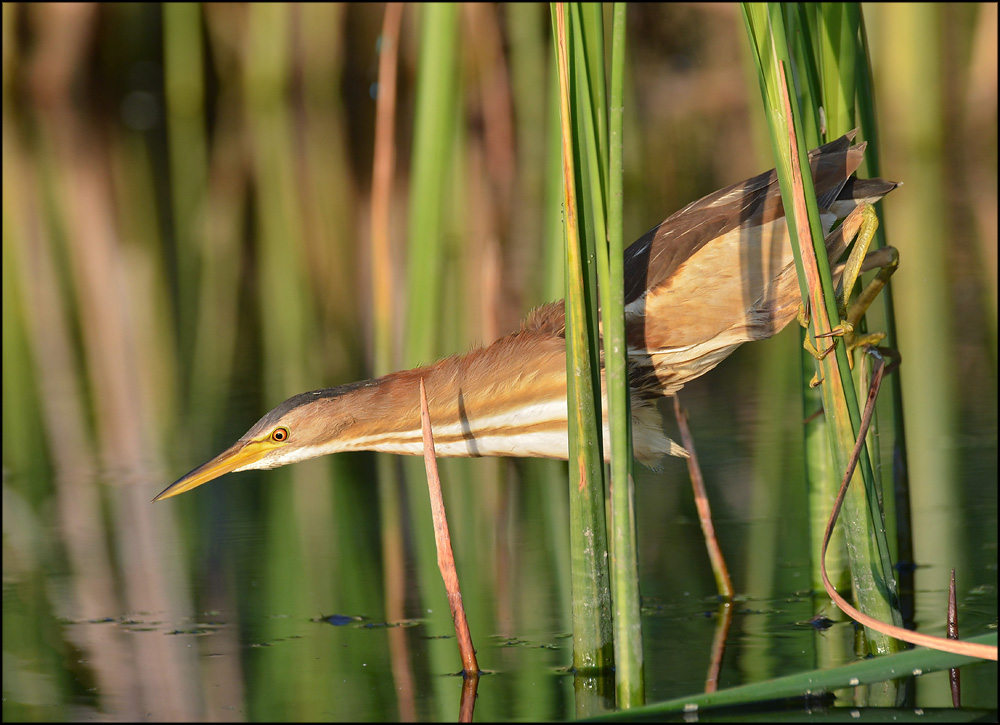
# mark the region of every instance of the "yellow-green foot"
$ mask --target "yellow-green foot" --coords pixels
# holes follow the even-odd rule
[[[807,336],[802,347],[818,360],[824,359],[835,347],[837,338],[843,338],[848,351],[848,359],[853,369],[853,349],[868,344],[875,345],[887,336],[881,332],[858,334],[854,332],[868,308],[888,281],[898,266],[898,253],[893,247],[883,247],[868,254],[868,250],[878,226],[878,220],[873,208],[867,204],[858,207],[847,216],[841,225],[826,237],[827,249],[834,248],[838,235],[844,236],[842,249],[852,237],[856,237],[856,242],[846,262],[834,271],[834,277],[840,276],[841,282],[836,289],[836,299],[840,320],[829,332],[816,335],[815,338],[833,338],[830,345],[820,350]],[[848,306],[850,294],[861,273],[876,268],[880,271],[862,290],[855,301]],[[800,304],[797,318],[802,327],[808,327],[809,319],[805,306]],[[809,383],[812,388],[820,382],[815,375]]]

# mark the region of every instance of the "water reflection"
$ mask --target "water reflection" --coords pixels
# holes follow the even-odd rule
[[[290,547],[276,522],[258,523],[258,507],[226,505],[220,514],[193,513],[193,519],[219,520],[219,528],[192,544],[190,574],[178,565],[162,568],[163,580],[173,596],[186,591],[194,605],[149,608],[91,604],[74,593],[90,591],[72,576],[47,570],[17,554],[36,549],[26,543],[46,532],[24,516],[7,529],[4,612],[6,651],[35,652],[31,659],[10,660],[5,674],[6,714],[47,713],[56,720],[127,712],[141,701],[154,703],[157,691],[190,695],[184,704],[163,696],[157,715],[241,719],[334,717],[395,719],[407,711],[418,719],[456,719],[463,678],[454,676],[461,668],[447,606],[421,611],[402,621],[385,620],[378,563],[344,568],[362,556],[373,533],[355,524],[333,534],[331,547]],[[572,644],[558,603],[556,579],[544,573],[549,559],[544,536],[528,535],[539,515],[526,510],[524,520],[497,535],[492,546],[507,549],[512,565],[506,608],[513,613],[511,623],[501,627],[494,570],[475,564],[478,538],[467,530],[455,536],[455,549],[481,665],[492,674],[480,683],[476,717],[561,719],[575,714],[579,691],[567,669]],[[677,566],[682,559],[665,556],[662,568],[652,568],[650,555],[642,571],[644,633],[650,701],[703,690],[712,665],[712,641],[718,634],[718,608],[707,567]],[[853,626],[826,610],[836,624],[820,632],[807,624],[820,603],[807,590],[791,589],[772,597],[752,594],[764,583],[758,581],[737,598],[718,683],[724,687],[817,666],[819,656],[827,667],[853,660]],[[653,532],[642,551],[667,546],[699,552],[698,528],[689,505],[679,505],[662,523],[660,506],[640,520],[640,531]],[[221,484],[217,502],[239,500],[238,487],[252,505],[265,496],[270,505],[290,513],[293,483],[238,479]],[[983,581],[960,597],[960,608],[967,632],[989,624],[996,605],[996,585]],[[389,653],[391,636],[404,637],[412,686],[409,705],[400,698]],[[724,547],[737,552],[755,526],[779,530],[781,521],[740,521],[730,515],[721,526]],[[809,575],[802,557],[778,561],[780,576],[793,581]],[[967,699],[986,686],[977,672],[985,667],[971,670],[965,681]],[[650,487],[669,485],[652,478],[640,484],[640,496],[652,497]],[[308,572],[333,572],[326,590]],[[981,510],[966,516],[973,525],[989,524]],[[917,595],[935,600],[943,596],[943,585]],[[7,517],[21,510],[12,496],[5,499]],[[90,607],[88,616],[68,605],[78,600]],[[158,546],[168,549],[177,542],[162,533]],[[59,547],[61,539],[48,537],[47,547]],[[527,494],[518,483],[514,496]]]

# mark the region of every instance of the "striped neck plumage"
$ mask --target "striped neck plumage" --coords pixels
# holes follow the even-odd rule
[[[418,455],[423,453],[419,400],[419,381],[424,380],[437,455],[444,457],[510,456],[567,459],[568,452],[566,382],[564,339],[530,329],[523,329],[488,346],[423,367],[395,373],[374,380],[296,395],[267,414],[240,440],[267,438],[277,428],[287,429],[287,438],[266,456],[236,470],[274,467],[340,451],[370,450],[398,454]],[[659,415],[649,401],[633,400],[634,450],[639,461],[652,465],[666,454],[683,455],[683,451],[663,435]],[[608,440],[606,414],[604,438]]]

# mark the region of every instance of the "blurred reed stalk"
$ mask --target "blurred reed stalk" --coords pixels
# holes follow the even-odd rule
[[[461,145],[457,136],[456,124],[460,103],[458,66],[459,48],[459,6],[453,3],[420,5],[417,13],[418,52],[410,184],[405,259],[406,299],[402,366],[411,367],[432,361],[440,352],[440,341],[446,332],[442,323],[442,303],[445,289],[458,283],[441,284],[446,256],[445,241],[452,230],[446,213],[455,202],[455,169]],[[403,466],[416,561],[420,606],[424,611],[448,612],[447,597],[442,594],[436,571],[435,541],[430,505],[426,495],[423,461],[407,457]],[[442,651],[434,650],[431,654],[435,671],[446,672],[451,666]],[[437,682],[439,701],[445,702],[445,688]]]
[[[397,98],[397,71],[403,3],[392,2],[386,4],[379,44],[379,66],[377,86],[371,198],[371,256],[370,261],[372,313],[372,372],[377,377],[391,372],[398,357],[398,346],[393,345],[393,321],[398,299],[394,276],[393,249],[391,237],[392,197],[395,168],[395,114]],[[402,485],[394,459],[378,455],[376,462],[378,483],[385,611],[389,622],[404,621],[407,585],[403,534]],[[416,721],[415,689],[410,650],[404,629],[394,626],[388,633],[391,665],[399,718],[404,721]]]

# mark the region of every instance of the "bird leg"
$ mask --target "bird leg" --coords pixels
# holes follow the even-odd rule
[[[828,250],[835,251],[845,249],[851,237],[857,237],[854,246],[847,260],[840,270],[834,269],[834,275],[840,273],[841,281],[836,290],[837,307],[840,321],[830,332],[821,334],[815,337],[842,337],[847,345],[849,363],[853,369],[853,349],[866,344],[876,344],[887,336],[882,332],[855,335],[854,330],[869,307],[895,271],[898,265],[898,252],[892,247],[883,247],[868,254],[868,250],[878,225],[878,220],[872,205],[864,204],[852,211],[838,228],[830,232],[825,241]],[[862,290],[855,301],[849,305],[850,294],[861,273],[878,267],[879,272]],[[803,347],[816,358],[822,360],[834,349],[836,341],[822,351],[813,345],[807,335]],[[809,317],[805,304],[800,304],[797,318],[803,327],[808,326]],[[814,377],[809,386],[814,387],[820,382]]]

